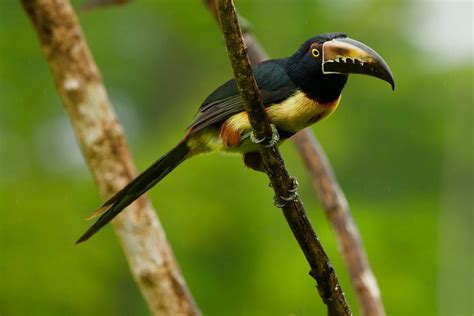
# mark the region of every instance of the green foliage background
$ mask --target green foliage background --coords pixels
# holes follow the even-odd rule
[[[351,76],[339,110],[330,118],[313,127],[332,162],[360,228],[389,315],[468,315],[472,313],[472,279],[473,132],[473,59],[454,65],[417,46],[410,36],[418,24],[409,1],[266,1],[236,1],[240,13],[252,22],[254,32],[272,57],[290,56],[306,38],[327,31],[343,31],[374,48],[384,56],[396,76],[397,88],[393,94],[386,83],[366,77]],[[78,247],[72,244],[88,225],[81,220],[100,203],[96,188],[83,162],[34,32],[18,1],[0,1],[0,281],[0,315],[145,315],[149,313],[132,279],[110,226],[89,242]],[[272,193],[264,176],[244,169],[238,156],[207,155],[186,162],[149,193],[158,212],[190,288],[205,315],[319,315],[324,313],[305,261],[280,212],[272,204]],[[80,21],[120,119],[124,125],[137,166],[142,170],[177,142],[202,101],[211,90],[232,76],[220,33],[201,1],[137,0],[130,5],[80,14]],[[289,170],[300,179],[302,196],[311,219],[341,279],[348,298],[357,315],[357,305],[330,228],[294,148],[289,143],[282,148]],[[451,5],[473,10],[470,2],[426,2],[422,6]],[[421,33],[444,46],[447,39]],[[472,52],[472,30],[459,30],[470,34]]]

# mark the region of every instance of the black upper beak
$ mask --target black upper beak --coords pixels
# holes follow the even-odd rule
[[[338,38],[323,43],[322,70],[324,74],[339,73],[347,74],[352,73],[365,74],[379,78],[389,83],[393,90],[395,87],[394,78],[388,65],[379,54],[365,44],[349,38]]]

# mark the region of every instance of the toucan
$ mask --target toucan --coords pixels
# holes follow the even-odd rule
[[[342,91],[348,79],[348,74],[363,74],[379,78],[389,83],[394,90],[394,78],[388,65],[379,54],[365,44],[350,38],[345,33],[326,33],[311,38],[304,42],[296,52],[290,57],[265,61],[253,67],[252,71],[262,96],[263,103],[268,117],[279,137],[278,145],[299,131],[317,122],[333,113],[340,101]],[[257,142],[252,137],[252,129],[235,81],[232,79],[218,87],[207,97],[199,108],[197,117],[188,128],[183,138],[175,147],[165,154],[96,210],[88,219],[99,217],[97,221],[78,239],[77,243],[87,240],[122,211],[130,204],[160,181],[182,162],[197,155],[216,151],[243,154],[244,165],[254,170],[263,171],[262,162]]]

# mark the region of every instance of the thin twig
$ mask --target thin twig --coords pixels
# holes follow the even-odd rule
[[[102,198],[106,199],[134,178],[136,174],[122,128],[117,119],[109,100],[98,69],[85,40],[76,16],[68,0],[21,0],[24,8],[37,32],[43,52],[47,60],[60,96],[68,113],[83,154],[98,186]],[[141,198],[113,221],[116,234],[120,240],[132,273],[153,315],[176,315],[195,316],[200,314],[186,285],[159,221],[149,201],[145,198]]]
[[[311,268],[310,274],[316,279],[319,293],[323,301],[327,306],[329,315],[351,315],[350,310],[334,270],[320,242],[307,217],[301,200],[296,196],[294,200],[290,201],[283,206],[283,213]],[[231,62],[237,84],[256,138],[270,140],[272,135],[272,130],[261,100],[260,94],[254,79],[234,7],[231,0],[219,0],[217,5],[219,18],[224,35],[228,54]],[[276,196],[287,196],[293,185],[277,146],[259,146],[265,170],[270,180]]]
[[[348,202],[334,174],[331,164],[313,132],[309,129],[304,129],[291,138],[305,164],[314,188],[320,199],[326,215],[332,226],[336,236],[339,248],[350,276],[352,285],[358,300],[362,316],[384,316],[385,312],[377,281],[371,269],[363,243],[356,224],[352,217]],[[250,62],[253,66],[270,58],[252,33],[250,27],[245,27],[242,31]],[[217,18],[217,14],[215,0],[204,0],[211,13]]]

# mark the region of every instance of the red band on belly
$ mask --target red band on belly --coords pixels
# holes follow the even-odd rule
[[[240,145],[241,141],[241,135],[239,131],[234,129],[227,124],[225,123],[221,126],[220,137],[223,143],[224,147],[237,147]]]

